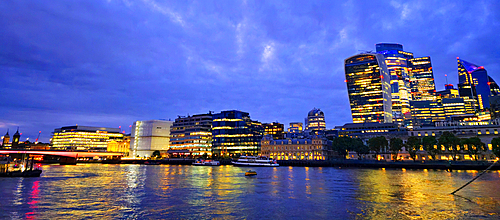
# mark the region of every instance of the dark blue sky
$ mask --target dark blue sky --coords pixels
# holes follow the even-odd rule
[[[23,139],[35,140],[38,130],[42,130],[42,141],[48,141],[54,128],[76,124],[83,125],[126,128],[136,120],[173,119],[180,115],[235,109],[249,112],[252,118],[264,122],[278,121],[287,125],[293,121],[303,121],[308,111],[315,107],[324,111],[328,129],[352,121],[344,78],[343,59],[363,51],[375,50],[375,44],[382,42],[402,43],[406,51],[412,52],[417,56],[431,56],[438,91],[444,88],[446,73],[450,83],[457,84],[456,57],[485,67],[492,78],[500,82],[500,9],[498,1],[386,1],[158,1],[151,0],[53,1],[7,1],[0,1],[0,136],[10,127],[11,136],[19,125]]]

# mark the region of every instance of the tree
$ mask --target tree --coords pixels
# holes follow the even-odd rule
[[[479,158],[479,155],[486,150],[485,144],[477,137],[470,137],[466,143],[468,144],[467,151],[470,157],[473,157],[476,162]]]
[[[157,157],[161,157],[161,154],[159,150],[155,150],[152,154],[152,157],[159,158]]]
[[[403,146],[404,146],[403,141],[399,138],[392,138],[390,139],[389,148],[391,152],[392,157],[393,160],[397,160],[398,152],[401,151]]]
[[[383,149],[387,147],[388,143],[387,139],[386,138],[382,136],[377,136],[379,137],[374,137],[369,139],[368,141],[368,145],[370,149],[370,150],[375,152],[375,156],[377,156],[379,152]]]
[[[353,139],[353,143],[352,150],[356,152],[358,156],[358,159],[362,160],[362,155],[365,155],[370,153],[370,150],[368,146],[366,146],[360,138],[355,138],[357,139]]]
[[[492,151],[495,155],[496,157],[500,157],[500,137],[495,137],[497,138],[493,138],[491,142],[492,146]]]
[[[419,138],[414,136],[410,136],[412,137],[409,137],[406,143],[407,150],[410,155],[410,156],[415,162],[416,158],[416,153],[420,148],[421,144],[422,146],[422,140]]]
[[[343,159],[345,159],[348,153],[352,148],[353,143],[353,139],[349,137],[337,137],[333,139],[333,143],[332,146],[333,150],[337,152]]]
[[[446,131],[440,136],[438,141],[439,145],[440,146],[444,146],[445,148],[445,150],[449,151],[452,155],[454,161],[456,161],[456,157],[460,152],[460,147],[461,142],[460,138],[456,137],[453,133]]]
[[[422,139],[422,144],[425,151],[431,156],[433,160],[435,160],[437,153],[438,155],[441,151],[441,149],[440,147],[436,147],[434,146],[438,143],[435,137],[433,136],[427,136]]]

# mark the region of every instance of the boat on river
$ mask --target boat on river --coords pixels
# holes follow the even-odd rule
[[[11,161],[10,157],[2,157],[0,160],[0,177],[40,177],[42,171],[37,164],[36,168],[35,169],[34,159],[29,160],[29,157],[25,164],[23,160],[21,163],[16,163],[16,161]]]
[[[245,174],[245,176],[253,176],[257,175],[257,172],[252,170],[248,170]]]
[[[219,166],[220,164],[220,162],[216,160],[209,160],[197,159],[196,161],[192,163],[192,165],[199,166]]]
[[[232,161],[232,164],[235,166],[252,166],[271,167],[278,167],[279,165],[276,160],[273,160],[268,158],[264,156],[240,156],[240,158],[236,161]]]

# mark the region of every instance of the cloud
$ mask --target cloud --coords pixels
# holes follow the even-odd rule
[[[321,108],[325,113],[329,129],[351,121],[343,65],[344,59],[363,51],[375,50],[375,44],[381,42],[403,43],[405,49],[419,56],[431,56],[438,90],[442,88],[447,73],[449,82],[456,83],[456,56],[485,67],[493,78],[499,79],[498,51],[500,46],[495,37],[500,31],[500,10],[498,2],[485,0],[465,3],[452,1],[425,2],[417,1],[400,2],[348,1],[314,1],[297,3],[285,1],[231,1],[227,2],[130,0],[112,1],[93,0],[71,2],[38,2],[0,1],[0,69],[2,129],[15,129],[18,124],[27,136],[36,136],[41,129],[47,141],[54,128],[78,123],[113,127],[130,124],[135,120],[171,118],[182,115],[237,109],[249,112],[253,118],[266,122],[278,120],[283,123],[302,120],[313,107]]]

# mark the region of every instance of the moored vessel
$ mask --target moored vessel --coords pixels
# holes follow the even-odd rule
[[[219,166],[220,164],[220,162],[216,160],[209,160],[197,159],[196,161],[192,163],[193,165],[200,166]]]
[[[240,157],[237,161],[233,161],[232,164],[236,166],[253,166],[272,167],[278,167],[279,165],[276,160],[273,160],[268,158],[264,156],[240,156]]]

